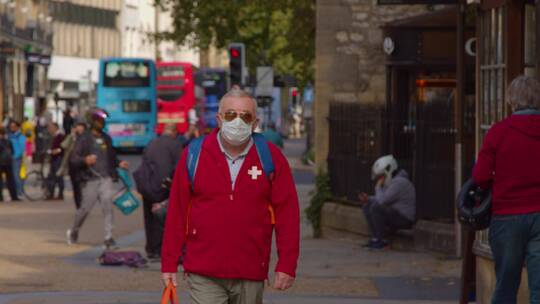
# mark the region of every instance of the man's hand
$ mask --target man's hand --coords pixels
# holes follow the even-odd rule
[[[361,204],[367,204],[369,200],[369,196],[364,192],[363,192],[358,195],[358,198]]]
[[[97,160],[97,156],[93,154],[89,155],[85,157],[85,161],[86,165],[90,166],[94,166],[92,165],[96,164]]]
[[[129,167],[129,163],[126,161],[120,161],[119,166],[121,168],[127,170]]]
[[[165,287],[166,286],[167,286],[169,282],[173,282],[172,283],[176,288],[177,284],[177,274],[175,273],[162,273],[162,281]]]
[[[162,203],[154,203],[153,202],[151,210],[153,214],[157,212],[161,209],[165,207],[164,206]]]
[[[295,278],[285,273],[280,272],[276,272],[275,275],[274,281],[273,288],[279,290],[286,290],[292,287]]]
[[[383,187],[385,180],[385,176],[383,175],[379,177],[376,184],[376,187]]]

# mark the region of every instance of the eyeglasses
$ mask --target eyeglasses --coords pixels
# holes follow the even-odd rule
[[[253,122],[254,120],[254,115],[248,112],[242,112],[228,111],[223,114],[222,115],[223,119],[228,122],[232,121],[238,117],[240,117],[245,123],[249,124]]]

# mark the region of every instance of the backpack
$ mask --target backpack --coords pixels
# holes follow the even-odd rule
[[[169,193],[169,189],[163,186],[163,180],[159,173],[157,165],[152,161],[148,159],[144,158],[140,166],[133,174],[136,185],[138,192],[142,195],[144,199],[153,202],[161,202],[168,198]]]
[[[99,256],[98,260],[101,265],[108,266],[118,266],[125,265],[131,267],[137,268],[145,266],[147,262],[138,251],[105,251]]]
[[[275,170],[275,168],[267,141],[263,135],[259,133],[253,133],[252,136],[259,158],[262,164],[263,170],[267,178],[271,181]],[[193,187],[199,157],[203,142],[205,138],[204,136],[192,140],[188,147],[188,155],[186,160],[187,164],[188,176],[191,184]]]
[[[255,146],[265,174],[268,180],[272,182],[274,174],[275,168],[267,141],[263,135],[259,133],[253,133],[252,137]],[[192,140],[188,147],[188,153],[186,161],[186,164],[188,172],[188,176],[190,183],[193,189],[195,176],[201,149],[205,137],[200,137]],[[271,217],[271,223],[275,225],[275,217],[273,209],[270,204],[268,207]]]

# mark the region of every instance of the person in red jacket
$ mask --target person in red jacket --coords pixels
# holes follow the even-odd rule
[[[473,172],[473,178],[476,184],[483,189],[492,189],[492,216],[489,233],[489,240],[495,263],[496,285],[492,300],[494,304],[502,303],[507,304],[516,303],[517,294],[521,278],[522,267],[526,264],[527,268],[531,303],[540,303],[540,110],[540,83],[531,77],[519,76],[509,85],[507,92],[507,100],[514,112],[511,116],[492,126],[486,135]]]
[[[192,186],[188,177],[186,161],[188,149],[184,150],[176,169],[171,190],[162,248],[162,278],[165,284],[171,281],[176,285],[176,274],[180,259],[183,258],[183,268],[188,281],[192,304],[234,303],[262,303],[264,283],[268,276],[273,231],[275,227],[278,257],[273,286],[277,290],[285,290],[291,287],[295,279],[300,239],[299,208],[296,189],[287,160],[275,145],[268,143],[275,170],[268,179],[262,171],[262,164],[251,136],[258,122],[256,115],[256,102],[250,95],[238,88],[234,88],[221,98],[218,116],[219,128],[205,138],[201,150],[194,180]]]

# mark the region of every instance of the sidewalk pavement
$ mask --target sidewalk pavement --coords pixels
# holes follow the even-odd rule
[[[0,247],[0,304],[47,303],[61,304],[66,303],[156,303],[160,296],[159,263],[150,263],[147,268],[133,269],[122,267],[102,267],[97,264],[96,259],[102,251],[103,225],[99,205],[90,215],[80,235],[80,244],[68,247],[65,243],[65,229],[72,223],[74,210],[73,203],[69,202],[46,202],[0,203],[0,234],[3,240]],[[305,303],[382,304],[407,303],[431,304],[432,303],[456,303],[460,262],[425,253],[396,251],[369,251],[359,246],[363,240],[355,239],[320,240],[312,238],[309,224],[302,212],[302,246],[297,281],[291,290],[283,293],[266,288],[265,303],[280,303],[301,304]],[[123,249],[134,249],[144,253],[144,239],[142,213],[140,209],[128,217],[116,213],[116,235],[121,236],[117,240]],[[286,153],[294,169],[302,210],[307,206],[313,178],[308,169],[300,163],[297,155],[301,152],[302,142],[288,140]],[[187,299],[185,282],[181,280],[179,288],[183,299]]]

